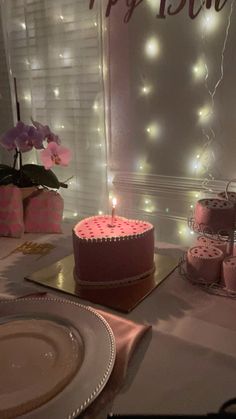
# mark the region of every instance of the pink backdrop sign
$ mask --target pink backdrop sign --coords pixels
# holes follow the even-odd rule
[[[172,16],[177,14],[187,7],[189,17],[192,19],[196,18],[199,14],[199,13],[205,9],[209,9],[214,8],[218,12],[220,12],[226,4],[228,0],[204,0],[199,3],[199,0],[177,0],[179,1],[172,0],[168,5],[166,0],[160,0],[157,6],[156,18],[164,19],[168,16]],[[142,4],[144,0],[126,0],[126,11],[124,17],[124,22],[127,23],[131,18],[136,8]],[[107,0],[105,12],[106,17],[109,17],[113,7],[119,4],[124,3],[124,0]],[[89,6],[92,10],[96,0],[90,0]]]

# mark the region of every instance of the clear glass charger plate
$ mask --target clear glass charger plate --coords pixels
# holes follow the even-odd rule
[[[6,350],[6,344],[10,344],[9,359],[13,354],[13,358],[18,357],[20,345],[26,345],[27,357],[24,358],[24,364],[23,373],[29,371],[30,382],[26,380],[25,389],[15,383],[12,393],[14,400],[17,394],[23,398],[24,392],[28,391],[27,385],[34,394],[34,388],[50,388],[50,381],[55,384],[55,380],[62,382],[64,372],[72,358],[68,354],[68,342],[63,341],[63,333],[67,330],[73,337],[73,341],[79,352],[79,361],[76,369],[62,389],[54,395],[47,401],[25,413],[21,414],[21,419],[42,419],[43,417],[63,419],[76,417],[98,396],[108,381],[114,365],[116,352],[114,335],[110,327],[104,318],[93,309],[70,301],[51,298],[29,298],[16,300],[0,300],[0,329],[3,324],[2,337],[0,332],[0,352],[2,345],[3,353],[5,344],[5,358],[8,362],[8,354]],[[30,356],[30,344],[32,343],[40,348],[53,348],[48,353],[55,352],[54,363],[50,363],[47,355],[40,376],[39,371],[35,366],[35,356]],[[25,321],[31,320],[30,325],[27,330],[17,331],[17,322],[22,321],[21,328]],[[48,322],[49,329],[43,333],[42,328],[44,321]],[[11,397],[11,393],[8,388],[7,396]],[[37,327],[37,320],[42,322]],[[12,366],[10,358],[8,364]],[[4,383],[1,388],[4,389]],[[36,327],[34,322],[36,319]],[[12,365],[17,368],[17,365]]]

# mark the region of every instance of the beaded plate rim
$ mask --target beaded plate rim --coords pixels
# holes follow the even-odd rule
[[[114,335],[112,330],[110,326],[103,316],[90,306],[86,306],[82,304],[72,301],[59,298],[37,297],[31,298],[23,297],[19,299],[6,298],[0,299],[0,304],[16,304],[24,302],[41,302],[65,304],[72,305],[80,308],[89,312],[98,320],[102,323],[106,330],[109,340],[110,358],[106,369],[95,388],[88,396],[84,402],[82,403],[71,412],[65,415],[65,419],[70,419],[74,418],[88,407],[96,398],[102,390],[107,382],[112,372],[114,365],[116,357],[116,344]],[[47,403],[46,403],[32,411],[26,413],[21,416],[23,418],[27,418],[39,409],[45,407]]]

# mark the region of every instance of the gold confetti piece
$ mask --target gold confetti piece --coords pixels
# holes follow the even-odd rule
[[[14,253],[22,253],[23,255],[32,254],[37,254],[41,257],[45,255],[50,253],[50,251],[56,247],[50,243],[39,243],[28,241],[27,241],[17,247],[7,255],[1,258],[1,260],[5,259]]]

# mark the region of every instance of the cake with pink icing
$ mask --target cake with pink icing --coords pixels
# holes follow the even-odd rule
[[[195,222],[201,231],[205,231],[211,233],[226,233],[233,229],[234,227],[235,212],[233,203],[229,201],[218,199],[202,199],[196,202],[194,217]]]
[[[226,288],[228,289],[236,292],[236,256],[230,256],[232,257],[225,258],[223,262],[222,279],[222,281]]]
[[[137,220],[130,220],[122,217],[116,216],[113,223],[110,215],[89,217],[79,222],[73,229],[73,243],[75,263],[74,275],[77,282],[82,284],[91,285],[108,285],[121,283],[125,283],[139,279],[149,275],[154,271],[154,226],[148,222]]]
[[[221,268],[223,257],[223,253],[221,250],[214,247],[200,246],[196,246],[189,249],[187,253],[186,266],[188,275],[194,280],[202,280],[209,284],[219,282],[220,278]]]
[[[215,247],[221,250],[225,256],[227,252],[227,241],[222,240],[218,239],[212,239],[208,237],[203,236],[199,236],[197,239],[197,246],[204,246],[211,247]]]

